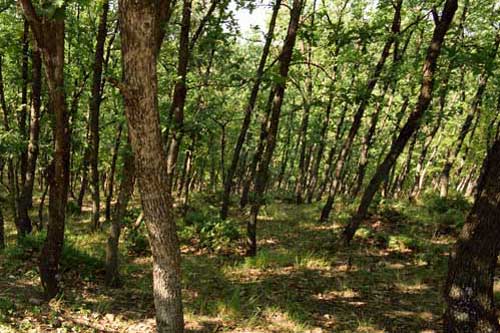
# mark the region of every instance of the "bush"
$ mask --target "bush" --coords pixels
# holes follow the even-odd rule
[[[425,197],[424,200],[425,205],[429,212],[434,213],[442,214],[446,212],[451,209],[456,210],[463,212],[467,212],[471,208],[471,204],[466,198],[459,194],[454,194],[447,197],[443,198],[436,194],[430,194]]]
[[[180,227],[180,238],[186,240],[195,238],[199,238],[199,244],[203,247],[216,250],[227,247],[233,242],[239,238],[240,234],[233,220],[221,220],[214,212],[191,211],[186,214],[184,221],[184,227]]]

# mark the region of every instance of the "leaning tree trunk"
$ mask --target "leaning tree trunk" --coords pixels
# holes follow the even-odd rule
[[[252,88],[248,104],[245,110],[245,114],[238,138],[236,144],[232,157],[231,164],[227,172],[226,180],[224,178],[224,189],[220,214],[221,219],[226,219],[228,215],[231,191],[233,184],[234,175],[237,169],[241,153],[251,121],[254,108],[256,104],[263,77],[265,67],[273,38],[277,17],[281,4],[281,0],[276,0],[273,9],[273,11],[261,57],[256,75],[256,79]]]
[[[106,285],[113,287],[121,286],[121,281],[119,271],[119,240],[121,232],[122,221],[125,216],[128,204],[129,201],[133,193],[135,181],[135,168],[134,157],[131,150],[130,144],[127,144],[123,153],[123,164],[122,175],[117,203],[114,208],[113,215],[111,219],[111,227],[106,249],[106,274],[105,279]]]
[[[392,144],[389,152],[382,163],[378,167],[363,195],[360,204],[356,213],[352,218],[344,231],[344,239],[348,245],[362,220],[366,217],[370,205],[380,185],[385,179],[409,140],[418,129],[421,121],[427,110],[431,102],[434,83],[434,77],[437,66],[437,61],[441,51],[445,36],[450,26],[457,8],[457,0],[447,0],[444,6],[441,18],[434,16],[436,26],[427,52],[427,56],[423,68],[423,77],[419,97],[414,110],[410,115],[406,123],[401,130],[398,137]]]
[[[127,0],[119,0],[119,14],[124,83],[116,82],[123,95],[131,145],[135,159],[139,189],[153,257],[153,278],[154,300],[156,312],[157,331],[161,333],[181,333],[184,329],[183,310],[181,292],[181,258],[173,211],[173,204],[170,189],[171,182],[168,178],[167,159],[163,145],[158,106],[157,56],[161,45],[160,33],[164,18],[161,8],[169,1]],[[167,3],[166,8],[170,7]]]
[[[255,256],[257,249],[256,233],[257,229],[257,220],[268,179],[269,167],[274,152],[279,126],[279,120],[286,87],[286,83],[287,79],[297,34],[302,9],[304,5],[304,0],[294,0],[291,11],[287,34],[280,56],[279,63],[279,72],[280,80],[273,86],[271,95],[273,96],[265,133],[263,154],[258,166],[255,181],[255,199],[252,203],[250,219],[247,224],[247,255]]]
[[[403,0],[397,0],[397,1],[394,7],[394,15],[390,34],[384,46],[379,60],[376,65],[372,74],[367,81],[366,88],[354,117],[347,137],[343,144],[342,148],[339,155],[335,169],[333,181],[327,201],[322,210],[321,214],[320,221],[324,222],[328,220],[329,215],[333,207],[335,195],[341,183],[341,179],[352,145],[361,125],[361,122],[373,91],[380,77],[386,61],[389,56],[391,47],[399,35],[401,23],[401,12]]]
[[[479,112],[481,106],[482,98],[486,89],[492,64],[496,56],[500,43],[500,33],[496,38],[495,45],[490,56],[489,62],[486,67],[480,75],[476,93],[470,110],[467,115],[463,123],[458,137],[448,154],[442,171],[440,177],[440,196],[445,197],[448,195],[449,179],[451,171],[459,154],[465,139],[471,128],[473,123],[473,120]]]
[[[90,131],[89,156],[89,160],[91,175],[91,180],[90,182],[92,194],[92,217],[91,219],[93,231],[99,227],[100,207],[99,171],[98,169],[99,153],[99,118],[102,95],[102,79],[104,56],[104,49],[107,32],[107,20],[109,8],[109,1],[105,0],[102,4],[102,10],[97,33],[93,70],[92,92],[89,116]]]
[[[59,263],[62,251],[64,238],[65,218],[69,180],[70,141],[69,128],[69,120],[64,89],[64,47],[65,25],[62,15],[51,19],[38,15],[30,0],[20,0],[24,14],[30,25],[41,53],[47,81],[51,111],[54,115],[54,155],[49,174],[50,185],[49,198],[49,219],[46,239],[40,255],[40,272],[42,284],[47,298],[53,298],[59,292]],[[63,11],[64,6],[56,10]]]
[[[484,163],[475,203],[466,221],[449,261],[449,269],[444,294],[447,307],[444,317],[444,333],[489,332],[500,332],[500,327],[495,309],[493,288],[495,271],[500,248],[500,167],[500,140],[496,140]]]

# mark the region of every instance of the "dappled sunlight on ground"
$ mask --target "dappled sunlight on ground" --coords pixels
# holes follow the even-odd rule
[[[416,220],[398,216],[400,221],[394,222],[378,215],[374,223],[367,223],[363,232],[356,236],[354,244],[350,250],[331,247],[341,230],[343,219],[327,224],[316,222],[320,206],[271,205],[262,212],[266,217],[259,220],[259,252],[255,258],[244,258],[238,252],[219,254],[195,248],[190,244],[183,244],[183,283],[187,333],[216,332],[261,333],[280,332],[314,333],[329,332],[438,332],[440,327],[440,318],[443,310],[440,292],[446,269],[446,255],[450,241],[431,237],[433,230],[427,228]],[[46,332],[56,332],[60,327],[77,328],[82,332],[150,332],[155,327],[151,280],[151,257],[130,255],[121,244],[125,262],[123,267],[124,289],[108,289],[103,286],[103,272],[101,267],[87,272],[75,271],[75,267],[67,267],[63,278],[65,292],[57,303],[37,304],[40,297],[35,260],[23,261],[23,256],[16,262],[1,266],[1,276],[11,276],[0,281],[0,300],[11,299],[13,304],[1,304],[2,320],[22,332],[41,327]],[[106,234],[85,234],[87,224],[75,221],[69,225],[71,245],[83,253],[74,253],[75,258],[91,256],[102,259]],[[25,318],[31,318],[27,327],[20,325]],[[500,293],[498,283],[494,292]],[[418,232],[419,238],[411,237]]]

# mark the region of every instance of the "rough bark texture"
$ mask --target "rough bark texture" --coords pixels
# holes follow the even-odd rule
[[[444,333],[464,333],[475,332],[479,333],[500,332],[500,327],[495,309],[493,289],[495,270],[500,247],[500,167],[500,140],[496,140],[484,163],[475,203],[466,221],[449,261],[449,269],[444,293],[447,307],[444,317]]]
[[[228,214],[231,190],[233,185],[233,181],[234,175],[237,169],[241,153],[251,121],[254,108],[256,104],[264,72],[265,67],[269,53],[274,34],[278,12],[281,4],[281,0],[276,0],[273,9],[273,13],[270,21],[268,30],[260,61],[258,67],[254,84],[252,87],[248,104],[245,110],[245,115],[243,121],[232,157],[231,164],[227,172],[227,176],[224,180],[224,189],[220,214],[221,219],[226,219]]]
[[[70,141],[68,115],[64,89],[64,45],[65,25],[63,19],[51,19],[38,16],[30,0],[21,0],[22,9],[29,23],[41,53],[47,80],[50,104],[50,108],[54,115],[54,144],[55,148],[50,175],[49,208],[49,219],[46,239],[40,255],[40,272],[42,284],[47,298],[52,298],[58,293],[59,267],[59,262],[63,246],[66,208],[68,191],[69,179]],[[65,10],[61,8],[57,10]]]
[[[184,325],[181,292],[180,252],[173,212],[173,207],[167,169],[166,156],[163,145],[158,108],[157,65],[158,44],[150,42],[157,39],[157,34],[160,30],[160,2],[128,0],[119,0],[119,17],[121,29],[121,39],[124,83],[117,83],[123,94],[131,144],[135,159],[140,194],[153,257],[153,284],[157,326],[157,331],[163,333],[182,333]]]
[[[388,175],[389,172],[406,145],[408,141],[420,126],[420,122],[431,102],[434,82],[434,76],[437,66],[437,60],[440,54],[443,42],[446,34],[450,26],[457,8],[457,0],[447,0],[442,13],[441,18],[436,18],[436,24],[432,39],[429,46],[423,68],[423,78],[417,103],[414,110],[410,115],[406,123],[401,130],[397,138],[392,144],[389,152],[382,163],[378,166],[373,176],[362,197],[361,202],[356,213],[352,218],[344,231],[344,238],[347,244],[351,241],[360,223],[366,216],[370,205],[380,185]]]
[[[255,179],[255,198],[251,208],[251,215],[247,225],[247,254],[251,256],[255,256],[257,249],[256,235],[257,227],[257,220],[263,197],[268,180],[269,166],[275,149],[282,103],[284,98],[289,69],[297,34],[302,8],[304,4],[304,0],[294,0],[293,4],[286,38],[284,42],[279,61],[279,70],[280,80],[272,87],[272,100],[270,112],[266,126],[266,130],[262,158],[259,163]]]

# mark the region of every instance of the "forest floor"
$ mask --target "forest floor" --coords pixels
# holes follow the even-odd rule
[[[297,206],[285,203],[269,205],[263,210],[259,226],[259,252],[255,258],[242,257],[242,239],[235,246],[217,251],[203,250],[195,239],[182,241],[184,298],[186,326],[189,333],[216,332],[262,333],[275,332],[439,332],[443,306],[441,294],[450,246],[457,234],[456,220],[462,220],[466,207],[452,208],[438,204],[436,210],[424,205],[409,206],[394,202],[382,205],[379,213],[372,216],[357,233],[354,243],[350,249],[335,246],[333,242],[340,233],[353,206],[339,206],[331,224],[319,224],[320,204]],[[20,247],[15,247],[13,229],[10,233],[8,248],[0,256],[0,332],[153,332],[154,312],[151,285],[151,259],[147,252],[139,255],[122,241],[124,286],[119,289],[107,289],[103,282],[103,261],[107,232],[89,233],[88,213],[78,217],[72,216],[67,224],[66,244],[62,266],[63,295],[47,304],[43,304],[37,269],[37,255],[43,235],[33,237]],[[245,215],[233,217],[243,232]]]

